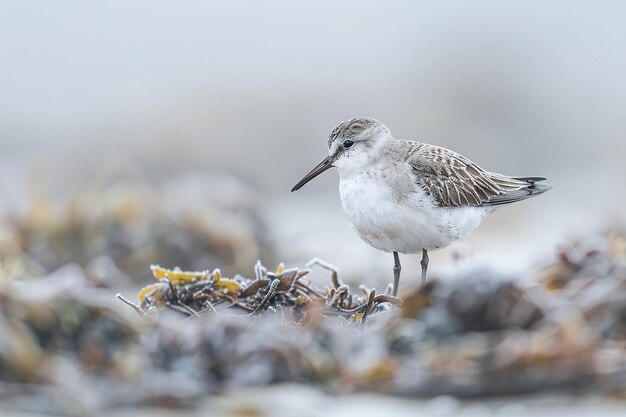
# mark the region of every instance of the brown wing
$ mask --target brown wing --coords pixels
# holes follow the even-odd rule
[[[541,177],[510,177],[499,174],[487,172],[468,159],[457,153],[441,147],[414,142],[407,142],[407,161],[412,167],[416,182],[442,207],[483,206],[506,204],[529,198],[548,190],[550,186],[535,183],[546,179]]]

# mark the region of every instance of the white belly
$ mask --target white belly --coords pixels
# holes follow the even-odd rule
[[[423,249],[432,250],[445,247],[452,242],[465,236],[477,227],[485,215],[494,210],[480,207],[442,208],[435,206],[434,202],[419,188],[403,199],[394,196],[389,184],[384,181],[361,174],[346,178],[341,178],[339,187],[342,206],[351,224],[359,236],[368,244],[385,252],[418,253]]]

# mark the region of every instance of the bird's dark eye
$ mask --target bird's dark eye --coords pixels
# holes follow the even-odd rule
[[[352,147],[354,145],[354,141],[350,140],[345,140],[343,143],[343,147],[347,149],[348,148]]]

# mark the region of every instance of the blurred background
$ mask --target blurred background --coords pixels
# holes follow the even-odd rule
[[[266,333],[257,321],[219,334],[224,319],[163,322],[154,329],[112,297],[118,290],[127,295],[153,281],[149,264],[195,270],[221,268],[225,275],[252,277],[257,258],[272,271],[280,261],[299,268],[316,256],[340,267],[344,281],[383,288],[391,280],[392,256],[367,247],[352,231],[340,207],[336,171],[326,173],[295,194],[288,190],[326,155],[326,136],[341,120],[369,115],[386,123],[396,138],[418,140],[454,149],[489,170],[511,175],[547,177],[554,188],[546,195],[498,210],[472,236],[432,255],[429,271],[435,290],[422,315],[404,313],[409,322],[353,337],[321,330],[324,348],[293,330],[301,351],[319,361],[325,379],[331,367],[340,375],[332,389],[343,387],[341,377],[353,375],[423,383],[421,395],[456,393],[430,384],[440,367],[464,389],[492,385],[510,393],[536,392],[535,397],[485,404],[439,396],[419,404],[432,415],[520,415],[553,406],[557,416],[563,403],[573,405],[575,415],[623,415],[624,403],[596,397],[584,377],[591,375],[616,398],[624,398],[626,306],[623,301],[626,212],[626,1],[446,1],[220,1],[110,0],[105,2],[0,0],[0,400],[17,410],[78,415],[135,403],[172,406],[200,398],[239,415],[276,415],[251,412],[259,405],[307,415],[377,415],[383,409],[414,414],[417,402],[373,396],[328,397],[315,387],[290,391],[282,387],[250,395],[236,391],[215,400],[205,395],[224,381],[214,378],[213,366],[248,366],[246,350],[293,351],[288,332]],[[226,367],[223,379],[264,386],[282,362],[252,355],[262,366],[240,375]],[[223,344],[212,350],[195,340],[200,336],[213,344],[242,330],[245,349],[220,361],[205,353],[224,354]],[[402,292],[418,284],[419,256],[403,256]],[[552,389],[579,382],[588,396],[543,394],[544,379]],[[480,325],[496,326],[481,333],[458,324],[474,320],[472,307]],[[328,272],[317,268],[311,276],[320,288],[329,285]],[[544,316],[521,327],[515,316],[530,311]],[[490,279],[521,277],[502,291]],[[382,383],[369,386],[379,392],[409,393]],[[335,356],[326,355],[327,334],[336,335]],[[395,336],[416,350],[399,356]],[[556,253],[567,242],[591,235],[578,246]],[[505,370],[495,358],[511,359]],[[420,304],[408,297],[408,310]]]
[[[192,195],[210,193],[207,183],[198,180],[192,193],[178,179],[227,173],[243,183],[245,195],[259,211],[264,237],[273,248],[271,260],[301,263],[316,255],[338,265],[349,278],[371,270],[389,273],[392,257],[365,246],[351,230],[340,208],[336,173],[331,171],[292,195],[290,187],[325,155],[327,134],[339,122],[358,115],[372,116],[386,123],[397,138],[414,139],[452,148],[490,170],[507,174],[547,176],[555,188],[547,195],[499,211],[467,240],[433,255],[432,273],[444,273],[455,253],[477,260],[519,269],[539,266],[553,255],[555,241],[625,220],[622,208],[626,194],[626,169],[622,159],[626,146],[626,4],[617,1],[498,2],[332,1],[296,2],[284,1],[174,2],[164,0],[88,2],[62,0],[51,2],[25,0],[0,4],[0,82],[0,195],[3,213],[21,211],[28,202],[45,195],[54,202],[95,181],[170,181],[168,198],[183,206],[192,204]],[[418,257],[406,259],[406,269],[418,277]],[[98,195],[89,204],[99,207]]]

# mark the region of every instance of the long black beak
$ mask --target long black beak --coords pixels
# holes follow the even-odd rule
[[[322,173],[332,167],[332,163],[327,156],[323,161],[314,168],[299,181],[291,190],[291,192],[297,191],[301,188],[307,183]]]

